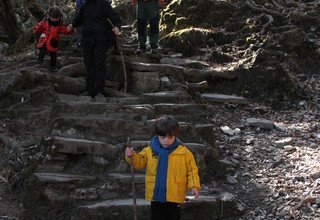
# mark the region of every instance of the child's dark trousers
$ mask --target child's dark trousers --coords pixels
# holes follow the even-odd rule
[[[151,220],[179,220],[180,218],[180,205],[179,203],[167,202],[163,203],[151,201]]]
[[[47,51],[46,45],[44,44],[39,50],[38,58],[38,62],[41,63],[43,62],[45,55]],[[57,53],[55,52],[49,52],[50,58],[51,58],[50,65],[50,66],[55,67],[57,62]]]

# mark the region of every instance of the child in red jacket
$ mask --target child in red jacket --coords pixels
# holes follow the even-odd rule
[[[40,34],[39,41],[37,47],[39,49],[38,60],[38,64],[42,64],[46,53],[48,52],[50,56],[51,60],[50,65],[52,70],[56,70],[57,54],[59,42],[60,40],[59,35],[62,34],[68,35],[74,32],[73,28],[68,27],[65,25],[63,25],[62,17],[63,17],[61,10],[56,6],[54,6],[49,9],[48,14],[48,18],[46,18],[37,24],[33,29],[33,34]]]

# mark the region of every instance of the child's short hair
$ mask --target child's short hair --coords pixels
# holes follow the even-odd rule
[[[58,6],[54,6],[50,8],[48,12],[48,15],[53,18],[60,18],[62,17],[62,13],[59,7]]]
[[[166,135],[173,136],[177,136],[179,132],[179,124],[177,120],[172,116],[165,115],[157,119],[155,125],[155,134],[161,136],[168,136]]]

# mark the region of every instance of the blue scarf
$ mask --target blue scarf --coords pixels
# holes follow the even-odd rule
[[[166,202],[166,182],[167,178],[168,158],[169,154],[174,151],[179,144],[180,144],[180,141],[177,137],[175,140],[171,145],[165,148],[161,146],[157,136],[154,136],[151,140],[150,145],[153,153],[158,156],[158,164],[156,174],[156,180],[154,189],[153,200],[156,201],[162,202]]]

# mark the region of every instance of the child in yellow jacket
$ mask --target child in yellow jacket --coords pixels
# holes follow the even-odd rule
[[[151,220],[176,219],[180,219],[180,204],[184,202],[187,190],[187,189],[191,190],[195,197],[199,197],[200,185],[200,179],[198,173],[198,169],[193,155],[183,144],[177,137],[179,130],[179,125],[177,120],[172,116],[164,116],[156,119],[155,130],[155,135],[151,140],[149,145],[143,149],[140,153],[136,153],[132,148],[126,148],[125,153],[127,161],[131,163],[135,169],[142,169],[146,167],[145,188],[145,198],[151,201]]]

